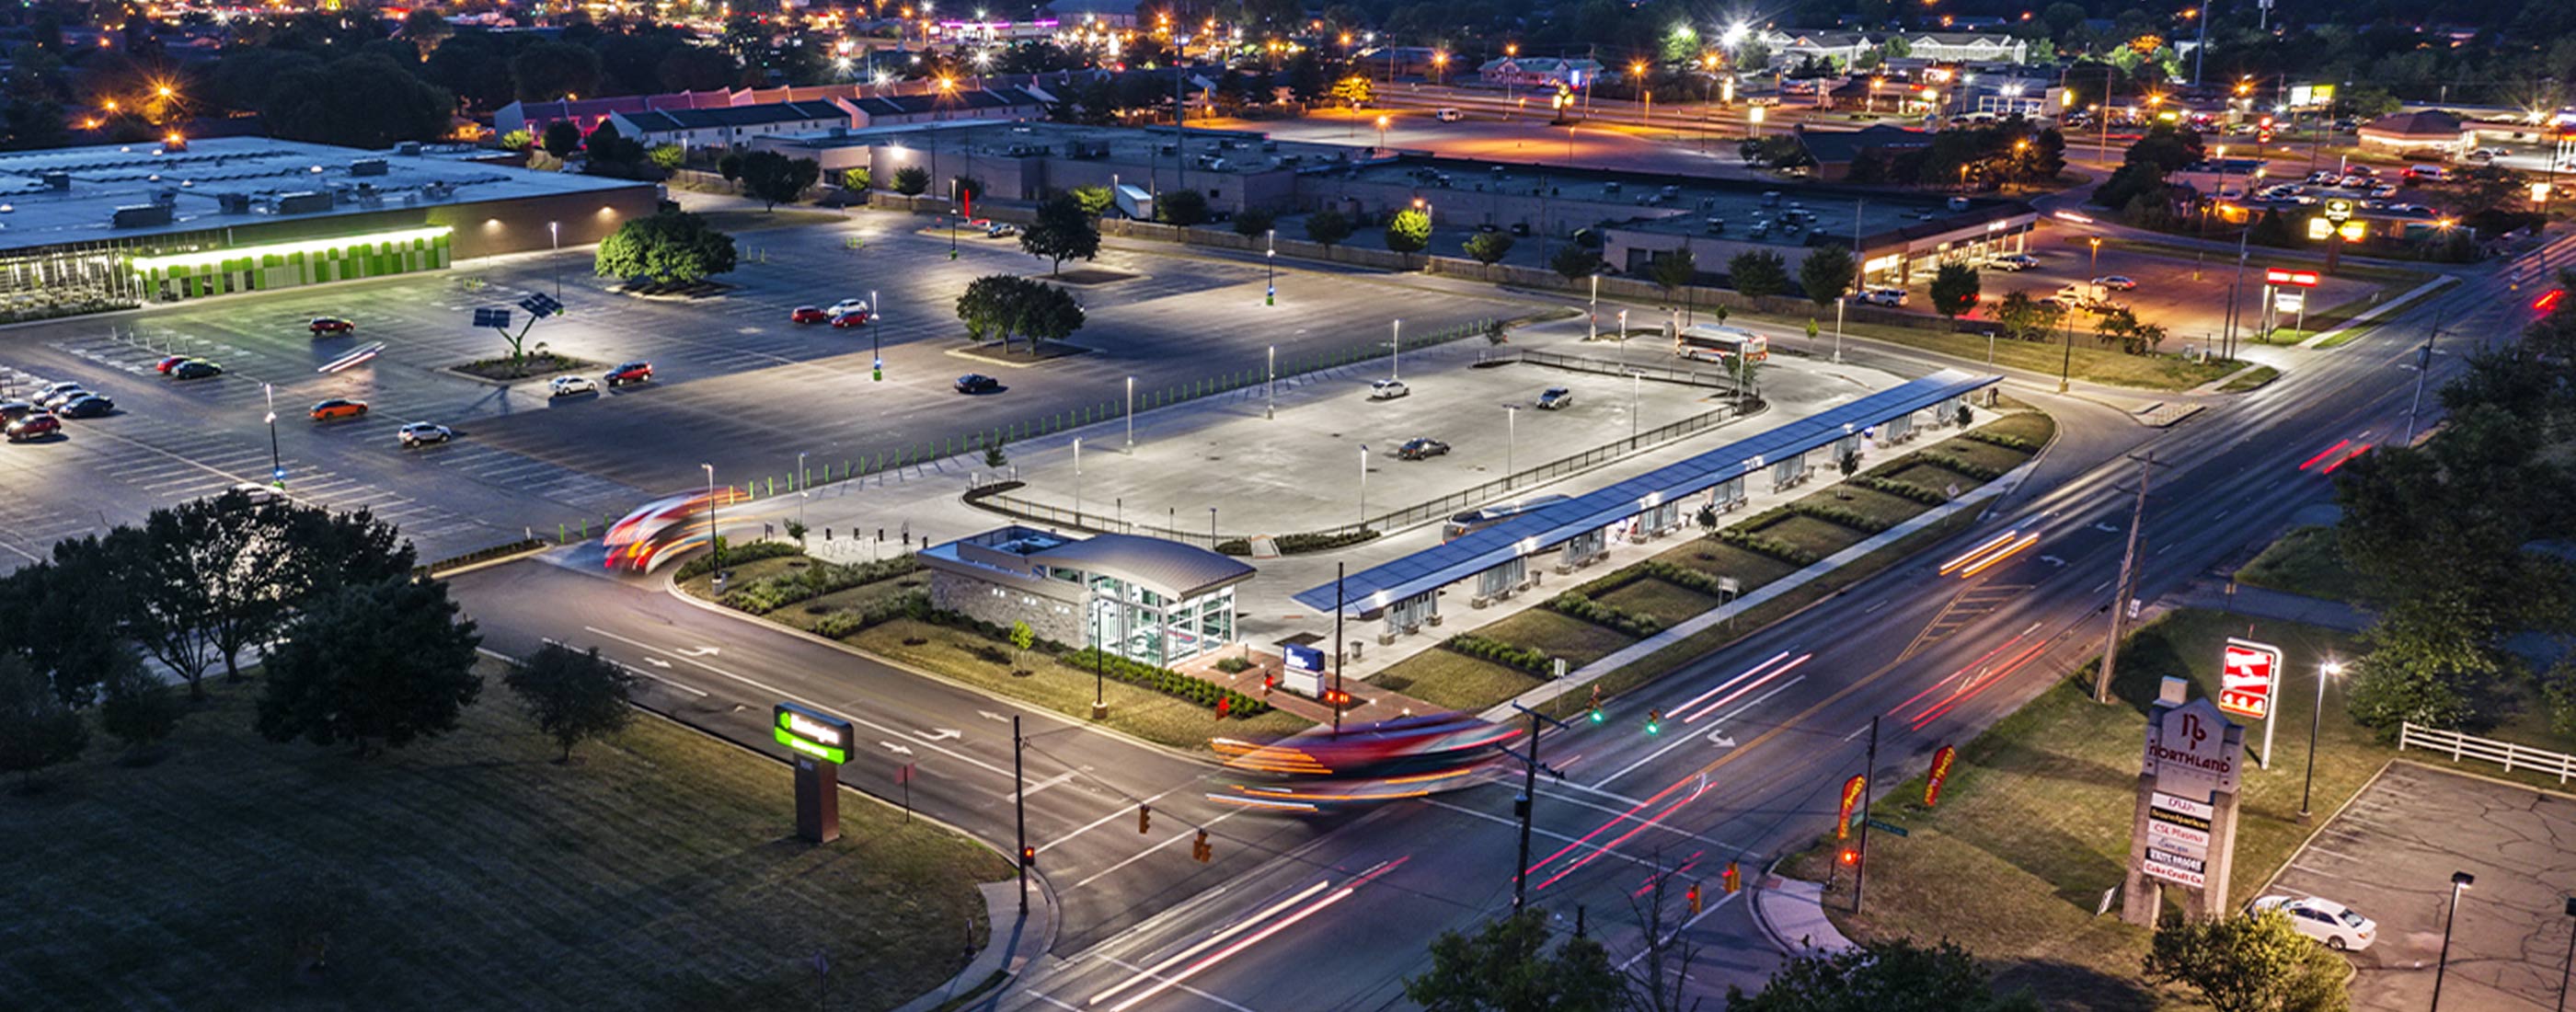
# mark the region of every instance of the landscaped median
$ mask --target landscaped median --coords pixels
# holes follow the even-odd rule
[[[1558,658],[1575,670],[1718,607],[1728,596],[1752,593],[2007,473],[2035,456],[2053,435],[2055,423],[2042,413],[2010,413],[1971,431],[1895,457],[1833,485],[1564,591],[1542,605],[1452,636],[1442,645],[1397,662],[1370,680],[1372,685],[1460,711],[1479,712],[1545,683]],[[1672,644],[1594,681],[1606,695],[1633,688],[1948,536],[1963,521],[1954,516]]]
[[[1168,747],[1206,751],[1213,736],[1270,741],[1308,728],[1309,721],[1270,707],[1261,699],[1197,677],[1033,638],[1025,649],[1012,643],[1012,630],[931,607],[926,576],[910,554],[870,563],[838,564],[810,558],[794,542],[768,541],[727,547],[725,592],[714,593],[712,556],[696,558],[675,573],[679,591],[742,613],[801,630],[987,691],[1088,720],[1096,694],[1108,703],[1107,726]],[[1227,716],[1215,715],[1220,700]]]

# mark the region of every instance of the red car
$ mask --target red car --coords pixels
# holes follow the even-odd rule
[[[4,431],[8,442],[19,442],[59,433],[62,427],[56,416],[43,412],[36,412],[22,416],[7,423]]]
[[[316,335],[352,332],[354,324],[346,319],[334,317],[313,318],[309,324],[309,331]]]
[[[160,360],[155,367],[157,372],[165,375],[171,373],[174,368],[180,364],[190,360],[190,356],[180,355],[173,355]]]
[[[869,322],[869,313],[864,310],[856,310],[833,317],[830,322],[834,328],[847,328],[863,326]]]
[[[365,402],[355,401],[341,398],[332,398],[317,403],[309,411],[310,418],[315,421],[325,421],[338,419],[363,417],[368,412],[368,406]]]
[[[605,376],[605,384],[611,387],[615,387],[631,383],[640,383],[650,381],[653,377],[653,368],[650,362],[636,361],[621,364]]]
[[[791,311],[791,322],[799,324],[812,324],[830,322],[830,317],[821,308],[813,306],[798,306]]]

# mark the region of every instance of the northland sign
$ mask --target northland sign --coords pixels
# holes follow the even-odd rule
[[[2167,678],[2148,722],[2134,813],[2130,861],[2124,883],[2123,919],[2145,927],[2155,923],[2162,911],[2160,887],[2185,889],[2181,904],[2186,916],[2205,920],[2227,913],[2232,851],[2244,749],[2241,728],[2227,719],[2210,698],[2184,699],[2190,688],[2182,679]]]
[[[2167,712],[2162,720],[2149,722],[2143,772],[2155,778],[2159,792],[2206,802],[2216,792],[2234,793],[2239,789],[2242,748],[2228,749],[2224,734],[2232,725],[2207,698],[2199,698]]]

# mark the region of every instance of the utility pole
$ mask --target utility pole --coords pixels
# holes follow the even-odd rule
[[[2419,353],[2418,368],[2418,378],[2410,405],[2404,446],[2412,446],[2418,420],[2422,396],[2431,366],[2435,339],[2441,327],[2443,314],[2447,306],[2439,306],[2434,325],[2428,332],[2425,343]]]
[[[1518,860],[1515,865],[1513,909],[1516,913],[1524,909],[1533,819],[1536,774],[1544,768],[1538,757],[1538,745],[1542,720],[1563,730],[1571,730],[1567,725],[1513,702],[1513,707],[1528,715],[1530,724],[1530,742],[1526,758],[1523,790],[1515,802],[1516,814],[1520,821],[1518,844]],[[1552,777],[1562,780],[1561,772],[1547,768]]]
[[[1862,783],[1863,791],[1858,812],[1863,820],[1860,830],[1858,844],[1859,859],[1855,867],[1853,914],[1858,915],[1861,909],[1867,864],[1866,854],[1869,837],[1869,799],[1875,775],[1875,756],[1878,742],[1880,717],[1873,715]]]
[[[2114,587],[2115,596],[2111,604],[2109,637],[2097,675],[2093,696],[2097,703],[2111,702],[2110,690],[2136,568],[2136,561],[2152,458],[2151,451],[2139,459],[2138,492],[2119,577]]]
[[[1335,644],[1333,693],[1328,708],[1332,711],[1333,723],[1333,735],[1337,737],[1340,731],[1342,708],[1339,700],[1343,685],[1343,654],[1345,649],[1343,637],[1344,607],[1343,584],[1347,562],[1337,562],[1336,580],[1335,584],[1334,635]]]
[[[1019,846],[1018,859],[1018,874],[1020,889],[1020,910],[1023,915],[1027,913],[1029,896],[1028,881],[1029,849],[1026,842],[1025,807],[1024,802],[1026,790],[1022,757],[1021,719],[1016,713],[1013,717],[1014,778],[1015,782],[1014,800],[1016,831]]]

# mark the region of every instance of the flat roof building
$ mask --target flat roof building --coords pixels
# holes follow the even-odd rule
[[[1255,569],[1236,559],[1175,541],[1110,532],[1081,538],[1014,524],[925,549],[917,556],[931,575],[930,596],[934,606],[1000,625],[1026,621],[1037,637],[1091,647],[1146,664],[1166,666],[1218,650],[1236,639],[1235,586],[1253,577]]]

